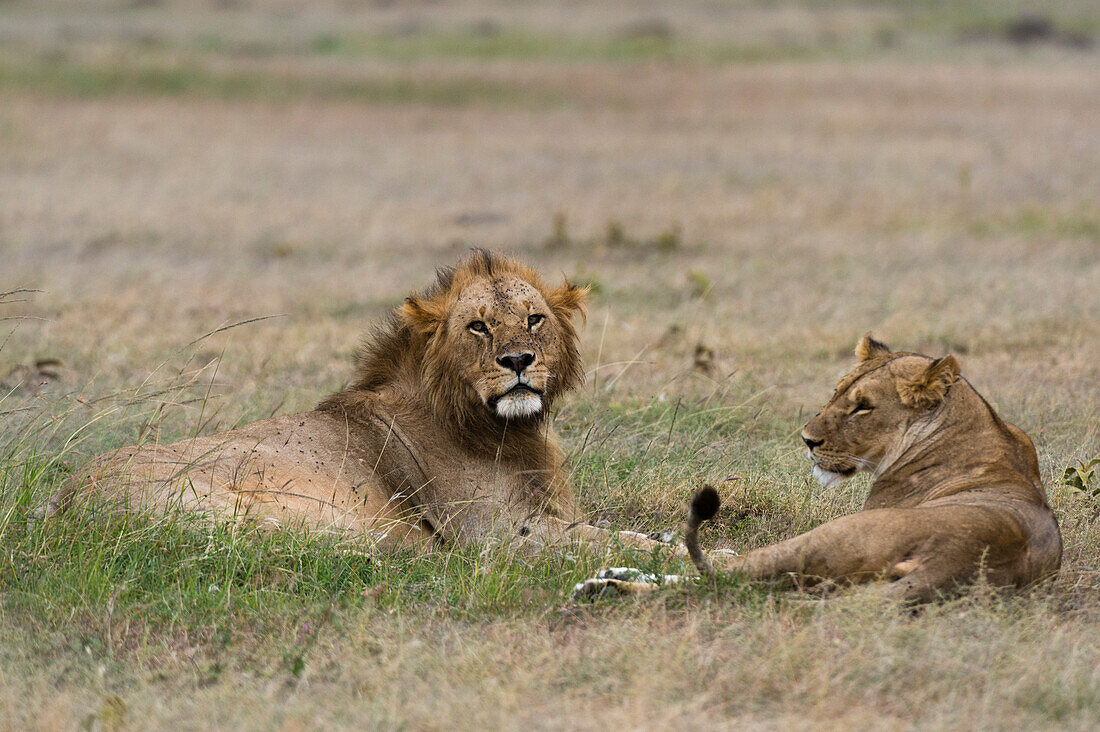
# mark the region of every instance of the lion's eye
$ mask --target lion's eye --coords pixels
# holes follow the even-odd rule
[[[851,415],[853,416],[867,413],[873,410],[874,406],[866,402],[861,402],[856,404],[855,408],[852,410]]]
[[[542,323],[546,317],[540,314],[533,314],[528,316],[527,323],[528,328],[532,330]]]
[[[488,327],[482,320],[476,320],[469,323],[467,327],[471,331],[478,334],[488,334]]]

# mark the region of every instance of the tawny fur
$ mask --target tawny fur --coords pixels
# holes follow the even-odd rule
[[[93,461],[51,502],[55,511],[87,498],[161,510],[177,508],[249,521],[304,524],[318,528],[373,535],[382,543],[421,547],[447,542],[501,539],[532,547],[574,539],[605,544],[611,533],[579,522],[566,462],[548,415],[554,400],[583,381],[574,316],[584,314],[584,290],[566,282],[555,288],[547,287],[533,270],[513,260],[479,250],[457,266],[440,270],[433,286],[411,296],[367,338],[358,357],[358,375],[351,387],[326,399],[313,411],[255,422],[229,432],[166,445],[148,444],[129,447]],[[511,353],[530,353],[533,360],[521,373],[531,388],[508,387],[520,377],[498,360]],[[656,543],[642,535],[624,532],[619,539],[629,545],[651,550]],[[471,321],[484,325],[485,333],[471,331]]]
[[[1033,444],[1020,429],[1004,422],[960,374],[954,356],[934,360],[914,353],[894,353],[867,335],[856,348],[860,363],[841,380],[832,399],[802,430],[818,473],[838,482],[860,470],[871,471],[875,477],[862,511],[827,523],[800,536],[738,556],[717,554],[707,557],[698,544],[698,526],[717,511],[717,494],[708,486],[696,495],[688,520],[687,547],[700,571],[709,577],[719,570],[762,580],[796,575],[802,585],[828,580],[855,584],[883,578],[882,593],[911,601],[925,601],[950,593],[982,575],[991,585],[1022,587],[1058,571],[1063,550],[1058,524],[1048,504]]]

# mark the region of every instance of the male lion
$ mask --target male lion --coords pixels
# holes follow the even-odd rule
[[[828,404],[806,424],[801,436],[809,450],[815,476],[827,487],[835,487],[862,469],[875,476],[862,511],[829,522],[799,536],[737,556],[729,554],[705,555],[698,543],[698,526],[715,515],[720,504],[717,492],[709,486],[698,491],[692,501],[684,542],[702,574],[713,577],[717,569],[758,580],[794,576],[803,585],[828,580],[854,584],[884,578],[883,594],[907,601],[928,601],[984,575],[995,586],[1023,586],[1054,573],[1060,566],[1062,546],[1058,524],[1048,505],[1033,444],[1020,429],[1001,420],[986,401],[959,374],[959,365],[953,355],[937,359],[908,352],[893,352],[867,334],[856,347],[859,364],[841,380]],[[612,570],[577,586],[579,594],[596,594],[609,587],[629,592],[655,588],[653,578]]]
[[[272,523],[300,523],[352,533],[372,533],[382,544],[427,547],[436,543],[525,537],[519,543],[527,547],[574,538],[605,544],[612,534],[596,527],[574,523],[576,508],[565,460],[548,418],[552,403],[584,379],[573,316],[585,313],[585,290],[567,282],[549,289],[534,271],[515,261],[479,249],[455,268],[440,269],[431,288],[411,296],[369,337],[359,354],[357,380],[350,388],[326,398],[314,411],[255,422],[225,433],[169,444],[132,446],[100,458],[79,473],[53,502],[53,510],[69,505],[77,495],[96,495],[162,511],[172,507]],[[621,531],[618,535],[627,545],[650,550],[657,543],[642,534]]]

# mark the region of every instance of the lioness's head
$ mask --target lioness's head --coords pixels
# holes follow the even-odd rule
[[[826,486],[836,485],[861,470],[879,470],[903,442],[904,438],[920,420],[927,420],[942,403],[959,376],[959,365],[952,355],[937,359],[913,353],[893,352],[868,334],[861,339],[854,351],[860,362],[841,380],[828,404],[806,424],[801,434],[814,464],[814,475]]]
[[[550,289],[533,270],[513,260],[478,249],[457,267],[440,270],[435,286],[423,293],[409,296],[396,315],[423,341],[425,388],[434,391],[429,397],[461,415],[483,410],[503,420],[533,420],[545,415],[556,396],[576,386],[583,378],[583,368],[578,349],[578,336],[571,318],[585,310],[585,290],[567,282]]]

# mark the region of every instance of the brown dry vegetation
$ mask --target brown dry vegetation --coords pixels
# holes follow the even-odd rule
[[[252,611],[227,601],[217,620],[150,621],[141,602],[87,601],[71,611],[41,583],[33,596],[11,589],[25,567],[62,558],[9,551],[0,577],[0,726],[392,727],[786,727],[1089,728],[1100,721],[1100,504],[1058,483],[1067,464],[1100,454],[1100,51],[1052,40],[1020,48],[1001,39],[1001,28],[1025,3],[830,3],[423,3],[165,2],[0,4],[0,291],[37,287],[29,301],[3,304],[0,336],[0,407],[8,436],[37,421],[90,425],[65,459],[74,462],[158,428],[165,439],[310,407],[351,377],[351,354],[365,326],[472,245],[495,247],[594,285],[594,301],[584,339],[588,385],[564,404],[556,421],[572,451],[579,496],[593,516],[621,528],[674,528],[693,485],[736,475],[710,542],[743,549],[785,537],[859,506],[861,481],[830,494],[811,484],[795,431],[827,396],[865,330],[899,348],[958,355],[965,375],[1007,418],[1031,434],[1065,538],[1064,570],[1053,583],[1003,598],[984,589],[912,615],[847,594],[834,603],[733,583],[619,603],[571,606],[567,588],[599,561],[499,576],[523,587],[497,612],[470,557],[407,564],[419,579],[445,566],[447,592],[402,593],[402,569],[335,609],[307,604],[252,628]],[[1060,4],[1056,23],[1068,33],[1095,33],[1100,19],[1085,1]],[[65,431],[35,449],[60,452]],[[263,319],[191,342],[226,324]]]

